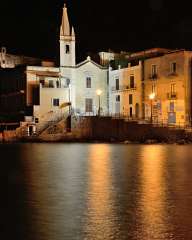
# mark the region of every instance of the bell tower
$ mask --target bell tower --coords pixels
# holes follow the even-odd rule
[[[76,61],[75,44],[75,32],[73,27],[72,25],[72,29],[70,26],[68,16],[66,4],[64,4],[62,19],[60,30],[60,67],[72,67],[76,65]]]

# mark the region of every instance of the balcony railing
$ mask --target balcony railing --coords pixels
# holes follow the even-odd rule
[[[59,85],[55,84],[55,85],[48,84],[44,84],[40,83],[40,87],[43,88],[50,88],[50,89],[52,88],[57,89],[55,88],[59,89],[64,88],[69,88],[69,85],[65,84],[67,85]]]
[[[136,90],[136,85],[132,86],[133,85],[121,85],[117,88],[118,87],[114,86],[110,89],[113,91],[121,91],[132,90]]]
[[[149,79],[154,80],[158,78],[158,74],[156,73],[151,73],[153,74],[149,74]]]
[[[170,92],[172,93],[167,93],[167,98],[170,99],[177,99],[177,93],[175,92]]]

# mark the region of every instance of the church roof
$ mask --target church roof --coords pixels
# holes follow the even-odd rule
[[[60,31],[60,36],[70,36],[70,27],[68,15],[67,10],[66,4],[64,4],[62,19],[62,21]]]
[[[93,61],[90,57],[89,55],[86,60],[83,61],[76,65],[76,68],[78,68],[90,62],[91,63],[97,67],[104,70],[108,68],[106,67],[104,67]]]

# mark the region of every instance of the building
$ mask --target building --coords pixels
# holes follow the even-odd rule
[[[21,120],[22,116],[27,123],[35,121],[39,123],[43,121],[47,121],[54,116],[58,116],[64,112],[80,115],[95,115],[99,112],[105,114],[108,112],[107,84],[108,78],[108,68],[98,64],[89,57],[82,62],[76,64],[76,41],[74,28],[70,25],[66,5],[64,5],[62,19],[60,30],[60,63],[59,67],[55,67],[52,63],[43,62],[41,66],[31,65],[29,64],[21,68],[13,64],[13,68],[8,70],[8,65],[2,69],[0,76],[1,82],[1,86],[0,100],[3,107],[2,110],[6,113],[11,111],[14,115],[18,115],[18,111],[23,114],[17,119]],[[14,101],[11,95],[22,97],[22,104],[17,100],[19,107],[13,106],[13,110],[10,106],[13,101]],[[101,96],[96,95],[97,90],[100,90]],[[12,84],[15,81],[16,87],[14,90]],[[11,74],[13,78],[9,78]]]
[[[151,114],[151,103],[152,105],[152,109],[153,121],[179,125],[191,124],[192,110],[192,52],[183,50],[176,50],[174,51],[170,51],[160,56],[147,59],[144,62],[144,95],[145,109],[145,117],[149,117]],[[150,93],[154,93],[154,98],[152,102],[149,98]]]
[[[40,59],[24,56],[15,55],[11,54],[8,54],[6,48],[4,47],[1,48],[0,57],[0,68],[15,68],[16,66],[27,65],[27,64],[32,65],[36,65],[41,63],[41,61]]]
[[[128,62],[126,67],[122,69],[120,65],[117,69],[109,69],[109,85],[110,107],[109,111],[113,114],[119,114],[128,117],[141,119],[140,118],[156,123],[160,123],[176,125],[191,125],[192,109],[192,52],[183,50],[153,49],[129,55],[127,58]]]
[[[140,60],[137,65],[133,66],[131,66],[131,62],[127,68],[121,68],[121,66],[118,67],[120,68],[113,70],[110,66],[109,71],[109,112],[116,115],[120,115],[134,119],[138,119],[142,117],[141,104],[142,106],[142,63]]]
[[[30,65],[24,66],[19,66],[13,64],[14,68],[5,68],[6,64],[0,71],[0,97],[1,111],[8,114],[10,110],[15,115],[20,114],[19,120],[23,117],[28,124],[41,123],[58,119],[64,114],[69,115],[73,114],[76,115],[90,116],[99,114],[106,115],[111,114],[135,120],[140,120],[155,123],[163,123],[175,125],[191,125],[192,115],[192,52],[183,50],[175,50],[156,48],[134,53],[120,52],[122,53],[104,52],[100,52],[100,64],[93,61],[89,56],[82,62],[76,64],[76,38],[74,28],[69,22],[66,4],[63,9],[60,31],[60,65],[56,67],[50,62],[43,62],[41,66]]]

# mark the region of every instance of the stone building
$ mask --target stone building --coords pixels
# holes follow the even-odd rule
[[[113,114],[136,120],[148,121],[178,125],[187,125],[191,124],[192,114],[192,88],[191,84],[192,80],[192,52],[183,50],[175,50],[156,48],[134,53],[120,52],[122,53],[100,52],[100,64],[96,63],[89,57],[82,62],[76,64],[76,38],[74,28],[69,22],[66,4],[63,9],[60,33],[60,65],[56,67],[50,62],[43,62],[41,66],[36,66],[29,64],[24,67],[16,67],[12,69],[2,68],[0,72],[0,97],[1,111],[7,112],[11,109],[22,114],[27,123],[44,122],[52,120],[58,117],[62,113],[87,116],[94,115],[99,113],[104,115]],[[97,90],[100,90],[100,96],[97,95]],[[13,107],[14,100],[16,103]],[[153,97],[150,99],[151,93]]]
[[[25,65],[33,65],[40,64],[41,62],[41,60],[36,58],[24,56],[15,55],[11,54],[8,54],[6,48],[4,47],[2,47],[0,53],[0,68],[14,68],[18,66]]]

